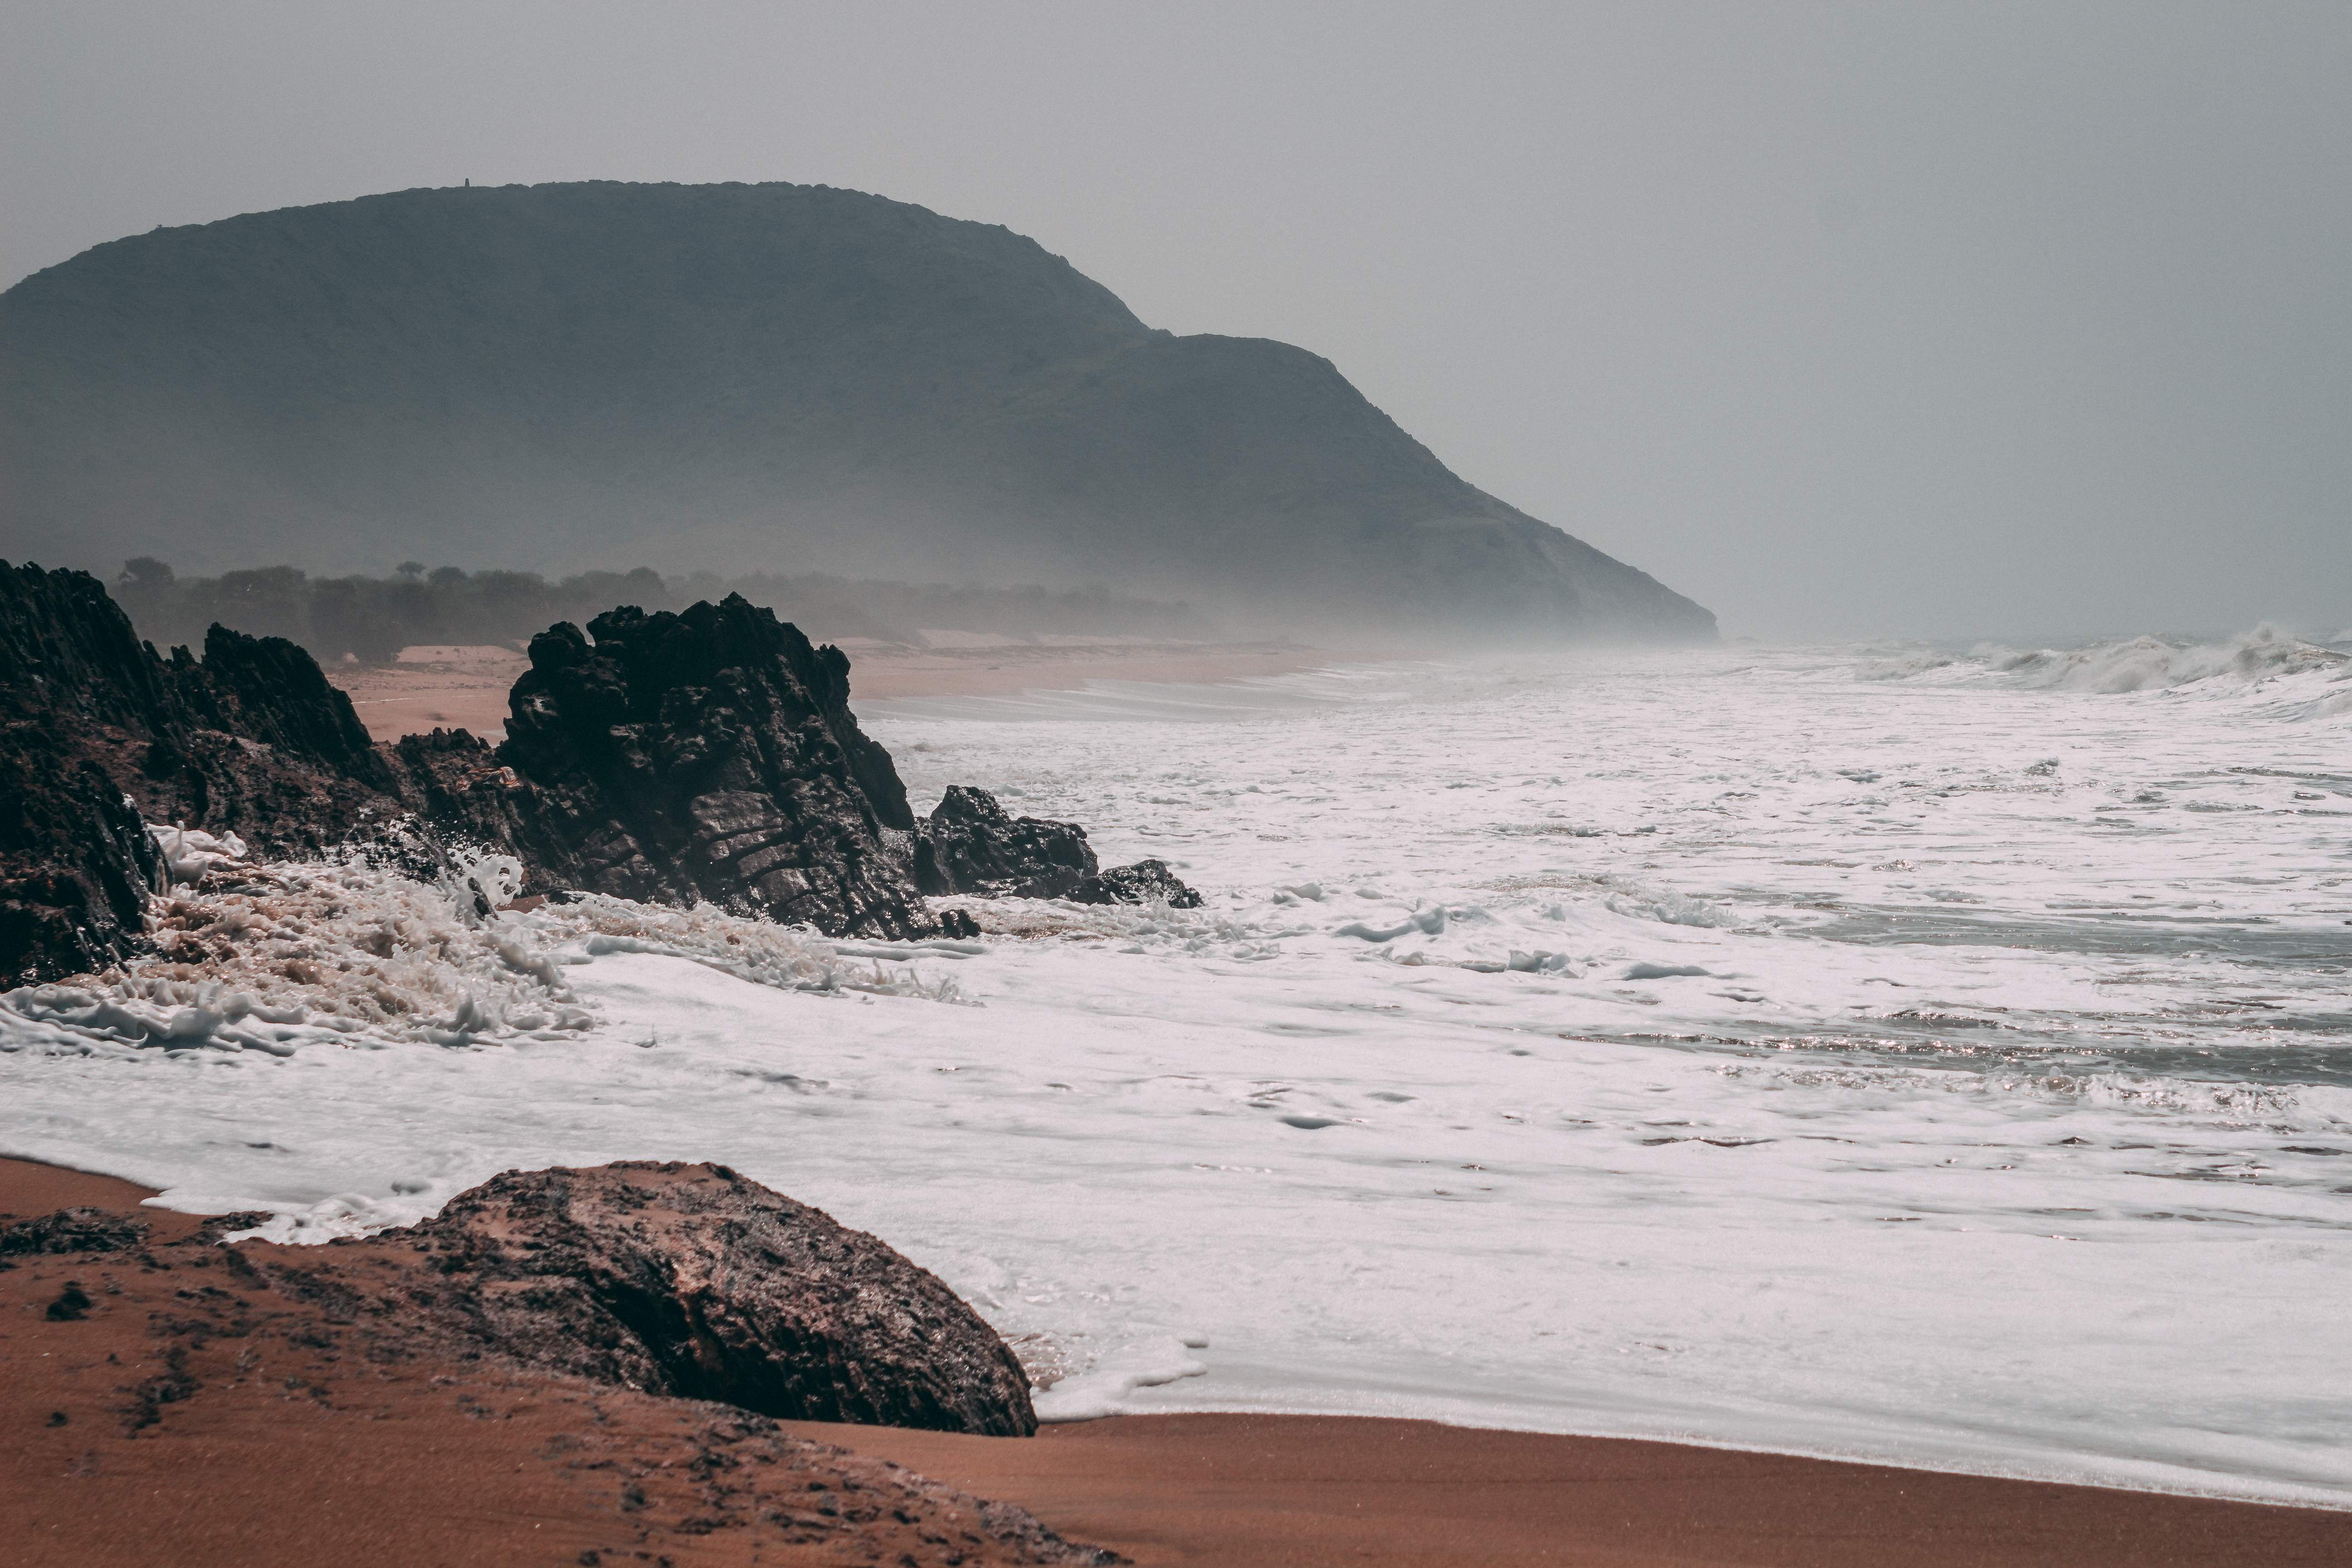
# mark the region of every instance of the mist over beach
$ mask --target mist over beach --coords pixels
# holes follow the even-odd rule
[[[580,1562],[1528,1562],[1558,1552],[1661,1563],[2324,1563],[2352,1553],[2352,556],[2344,306],[2352,22],[2323,8],[2070,5],[961,12],[932,6],[32,12],[0,24],[0,1252],[7,1496],[31,1563]]]

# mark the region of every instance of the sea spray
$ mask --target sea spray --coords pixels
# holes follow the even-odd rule
[[[412,1043],[453,1046],[575,1037],[599,1021],[564,983],[563,969],[601,952],[635,952],[684,957],[756,984],[958,1000],[954,980],[919,974],[919,943],[896,952],[866,942],[846,955],[813,931],[731,915],[708,905],[676,910],[593,894],[525,911],[509,907],[521,881],[520,866],[507,855],[461,852],[429,881],[406,873],[378,851],[354,850],[315,862],[255,865],[236,837],[155,826],[173,885],[151,901],[144,954],[102,973],[0,994],[0,1049],[211,1048],[287,1055],[306,1045],[366,1047]]]

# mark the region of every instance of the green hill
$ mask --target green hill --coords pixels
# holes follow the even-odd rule
[[[607,565],[1083,585],[1188,599],[1258,624],[1423,626],[1509,633],[1711,638],[1712,616],[1644,575],[1465,483],[1311,353],[1266,340],[1173,335],[1144,326],[1117,298],[1025,237],[867,195],[791,184],[692,186],[604,184],[413,191],[152,232],[100,246],[0,293],[0,555],[106,569],[143,553],[199,572],[286,562],[319,570],[377,569],[404,557],[558,571]]]

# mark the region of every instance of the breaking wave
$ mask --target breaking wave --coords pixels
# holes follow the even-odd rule
[[[240,840],[173,828],[153,828],[172,885],[149,903],[147,953],[100,973],[0,993],[0,1050],[244,1049],[287,1057],[306,1045],[380,1047],[409,1043],[451,1046],[576,1038],[602,1021],[565,984],[564,970],[608,952],[677,956],[765,986],[801,991],[852,991],[959,1001],[952,978],[925,979],[911,965],[918,956],[959,956],[956,943],[835,943],[808,930],[733,916],[710,906],[667,910],[595,894],[524,910],[509,907],[520,884],[520,866],[505,855],[471,855],[431,883],[406,875],[362,851],[310,863],[252,865]]]
[[[2183,643],[2143,636],[2068,650],[2011,652],[1991,661],[1995,669],[2031,688],[2117,693],[2171,688],[2203,682],[2252,683],[2278,677],[2322,673],[2342,678],[2352,675],[2352,657],[2265,626],[2221,643]]]
[[[2277,703],[2284,718],[2320,718],[2352,713],[2352,655],[2265,626],[2236,637],[2212,643],[2144,636],[2099,642],[2071,649],[2020,649],[1983,644],[1965,654],[1918,648],[1864,663],[1855,673],[1865,681],[1905,681],[1927,679],[1974,683],[1991,681],[2022,689],[2113,695],[2157,691],[2258,694]]]

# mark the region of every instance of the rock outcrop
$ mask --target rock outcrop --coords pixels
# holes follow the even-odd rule
[[[938,930],[906,879],[904,847],[886,842],[885,833],[910,834],[915,825],[889,755],[863,733],[848,709],[848,660],[835,647],[818,648],[771,612],[732,595],[720,605],[698,604],[681,614],[618,608],[590,622],[591,640],[566,622],[531,639],[531,668],[514,687],[508,738],[496,759],[532,783],[540,794],[541,859],[564,862],[570,886],[655,902],[708,901],[731,912],[811,923],[826,931],[905,938]]]
[[[423,1226],[322,1247],[220,1241],[268,1215],[194,1216],[135,1205],[137,1188],[1,1162],[0,1217],[0,1420],[9,1446],[0,1496],[19,1503],[33,1476],[65,1477],[84,1507],[43,1511],[39,1562],[183,1562],[173,1543],[223,1540],[238,1563],[885,1563],[922,1568],[1124,1561],[1062,1539],[1033,1516],[788,1431],[772,1415],[719,1402],[770,1387],[798,1391],[769,1408],[873,1419],[929,1413],[952,1430],[1025,1430],[1025,1390],[1001,1342],[940,1285],[883,1245],[709,1166],[642,1165],[501,1175]],[[709,1343],[664,1334],[662,1322],[695,1323]],[[156,1491],[160,1439],[171,1485]]]
[[[1199,901],[1160,862],[1102,872],[1080,826],[1007,815],[986,792],[958,787],[919,825],[887,752],[862,731],[848,707],[848,659],[737,596],[676,614],[618,607],[580,628],[562,623],[531,641],[531,668],[513,688],[509,739],[496,750],[464,731],[439,731],[372,746],[348,699],[295,644],[211,627],[202,658],[142,644],[103,587],[85,574],[0,565],[0,986],[51,980],[120,962],[141,935],[145,900],[170,875],[142,822],[237,835],[263,859],[315,856],[336,845],[370,844],[419,872],[448,865],[457,845],[509,852],[524,866],[526,892],[581,889],[810,924],[827,933],[899,939],[972,932],[968,915],[927,909],[923,896],[960,892],[1107,901]]]
[[[85,574],[0,563],[0,985],[54,978],[120,960],[140,931],[144,900],[164,872],[142,820],[239,833],[267,855],[302,854],[383,828],[401,812],[393,776],[368,741],[348,700],[294,645],[214,627],[201,661],[181,648],[166,660],[140,640],[101,585]]]
[[[1131,865],[1106,869],[1082,880],[1066,897],[1081,903],[1147,903],[1163,901],[1173,909],[1200,908],[1202,902],[1201,895],[1176,877],[1164,859],[1146,858]]]
[[[965,785],[950,785],[923,825],[916,861],[916,884],[928,895],[966,894],[1045,898],[1062,898],[1097,870],[1097,859],[1081,826],[1035,817],[1012,817],[990,792]]]
[[[919,828],[915,862],[915,882],[924,894],[1066,899],[1083,903],[1145,903],[1160,900],[1177,909],[1200,907],[1201,896],[1177,878],[1164,861],[1150,858],[1127,867],[1101,869],[1082,826],[1038,817],[1013,817],[988,791],[953,784]]]
[[[1023,1436],[1036,1429],[1024,1372],[1000,1337],[947,1287],[886,1245],[719,1166],[626,1162],[591,1169],[507,1173],[455,1198],[436,1217],[397,1236],[431,1253],[437,1276],[415,1304],[492,1352],[529,1363],[648,1391],[728,1404],[772,1416]]]

